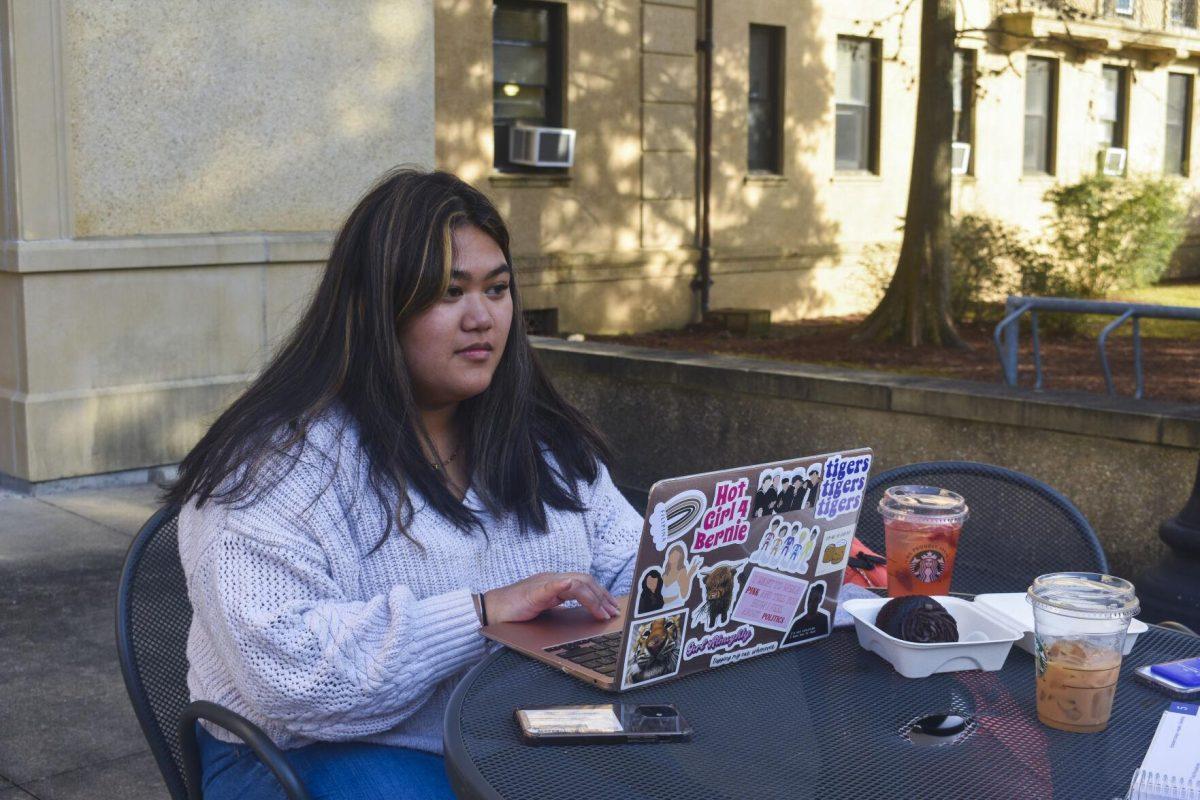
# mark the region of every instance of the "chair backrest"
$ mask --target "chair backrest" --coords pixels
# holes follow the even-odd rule
[[[973,462],[947,461],[910,464],[887,471],[869,481],[857,530],[858,539],[876,552],[885,554],[884,532],[878,504],[886,488],[902,484],[934,485],[959,493],[965,498],[971,513],[960,537],[952,579],[951,591],[972,593],[1024,591],[1036,576],[1055,571],[1108,571],[1107,559],[1088,521],[1066,497],[1041,481],[1006,468]]]
[[[145,524],[135,538],[128,552],[119,585],[117,603],[117,641],[122,672],[133,707],[171,795],[177,800],[186,800],[187,794],[181,748],[176,725],[188,701],[186,644],[192,613],[178,551],[177,532],[177,507],[159,509]]]

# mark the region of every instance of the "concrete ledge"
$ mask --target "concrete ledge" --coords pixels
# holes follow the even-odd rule
[[[615,449],[614,476],[621,486],[644,489],[660,478],[867,444],[876,450],[875,473],[904,464],[935,460],[969,460],[1005,466],[1042,480],[1072,500],[1097,530],[1115,574],[1133,576],[1156,560],[1164,548],[1155,533],[1160,523],[1183,508],[1191,487],[1200,446],[1200,407],[1075,393],[1039,393],[990,384],[597,343],[538,339],[534,345],[558,388],[602,429]]]
[[[972,381],[952,380],[697,353],[626,346],[599,342],[574,342],[538,337],[533,340],[541,361],[553,371],[583,372],[702,389],[707,392],[741,393],[861,408],[1015,426],[1134,442],[1200,449],[1200,408],[1190,405],[1070,392],[1040,392]]]
[[[330,232],[308,233],[240,233],[76,239],[5,241],[0,249],[0,271],[23,273],[151,268],[197,265],[320,262],[328,258],[333,236]]]

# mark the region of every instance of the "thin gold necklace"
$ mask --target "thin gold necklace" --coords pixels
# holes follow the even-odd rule
[[[435,462],[429,462],[434,471],[439,471],[442,467],[447,466],[454,461],[461,451],[462,443],[461,438],[458,444],[450,456],[439,463]]]

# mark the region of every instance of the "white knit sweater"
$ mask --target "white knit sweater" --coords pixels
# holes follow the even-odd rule
[[[470,490],[463,501],[478,510],[488,535],[461,532],[416,495],[410,533],[425,549],[393,530],[381,548],[368,555],[384,528],[384,513],[365,484],[366,463],[352,426],[340,435],[333,416],[313,426],[308,440],[319,452],[340,454],[340,467],[310,449],[282,483],[243,509],[210,501],[199,511],[190,503],[179,514],[180,553],[194,612],[187,648],[190,697],[219,703],[257,723],[280,747],[291,748],[317,741],[362,740],[441,753],[443,712],[456,681],[487,652],[470,594],[507,585],[540,571],[588,571],[617,595],[627,593],[643,520],[618,491],[604,468],[594,484],[578,486],[587,511],[574,514],[547,508],[547,533],[520,532],[515,514],[489,515]],[[237,741],[217,728],[216,737]]]

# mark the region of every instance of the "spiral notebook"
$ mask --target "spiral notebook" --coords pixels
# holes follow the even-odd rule
[[[1128,796],[1129,800],[1200,800],[1200,705],[1173,701],[1163,714],[1140,769],[1134,774]]]

